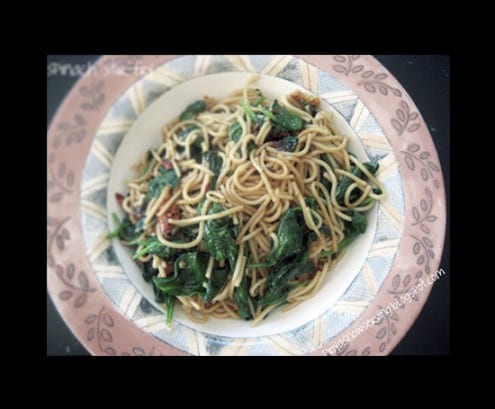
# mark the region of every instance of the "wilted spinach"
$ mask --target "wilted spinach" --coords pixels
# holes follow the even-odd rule
[[[270,110],[272,111],[264,110],[265,115],[267,116],[276,127],[282,130],[293,131],[298,132],[304,127],[304,123],[303,119],[287,109],[283,107],[275,100]]]
[[[142,231],[142,223],[135,224],[130,220],[128,216],[125,216],[121,223],[115,213],[112,213],[112,217],[114,222],[117,227],[113,231],[108,233],[106,237],[110,239],[118,237],[120,239],[124,241],[131,242],[137,239],[141,235]]]
[[[277,230],[278,243],[278,247],[273,247],[267,256],[265,263],[251,264],[248,267],[270,267],[275,265],[281,261],[298,253],[302,253],[306,250],[303,246],[304,236],[304,228],[305,224],[303,220],[301,220],[301,208],[295,207],[287,210],[282,217]]]
[[[209,220],[205,223],[204,236],[204,241],[209,252],[217,261],[224,260],[228,260],[231,270],[233,270],[235,266],[238,252],[238,248],[236,242],[236,238],[234,235],[232,218],[224,217],[220,219]],[[225,210],[221,204],[214,203],[207,213],[210,214],[214,214]]]
[[[207,163],[209,168],[215,175],[211,177],[210,186],[210,190],[214,190],[216,186],[216,182],[219,175],[223,166],[223,161],[216,151],[207,151],[202,154]]]
[[[347,190],[354,182],[350,177],[344,176],[340,181],[337,186],[336,191],[336,198],[338,203],[342,205],[344,204],[344,200],[345,194]],[[374,175],[378,171],[379,165],[378,161],[374,161],[367,162],[362,164],[370,173]],[[351,166],[351,173],[357,177],[366,181],[368,179],[364,173],[356,166]],[[356,188],[350,193],[349,198],[350,202],[353,202],[359,199],[361,192],[360,190]]]
[[[336,254],[344,249],[357,238],[360,234],[364,233],[367,227],[367,220],[366,216],[362,213],[355,211],[351,211],[351,217],[352,217],[351,221],[345,221],[344,224],[344,239],[339,243],[337,247],[337,251],[330,250],[321,252],[320,255],[322,257],[328,256],[332,256]]]
[[[146,196],[146,201],[150,200],[154,197],[159,197],[162,191],[166,186],[175,187],[179,184],[180,180],[176,173],[174,169],[165,170],[161,167],[159,174],[152,179],[148,184],[148,190]]]
[[[298,140],[299,139],[295,136],[287,136],[282,139],[278,141],[273,142],[273,146],[278,150],[281,151],[290,152],[294,152],[297,146]]]
[[[168,259],[181,251],[180,249],[169,247],[161,243],[157,237],[158,236],[150,236],[143,240],[138,243],[138,249],[134,255],[132,259],[137,259],[148,254],[155,255],[163,259]]]
[[[167,294],[176,296],[183,295],[191,296],[197,294],[204,294],[203,282],[209,259],[209,254],[202,252],[187,252],[178,256],[174,264],[174,274],[168,277],[153,277],[153,281],[158,288],[163,292]]]
[[[249,292],[249,285],[247,276],[244,276],[239,286],[234,291],[233,298],[238,308],[237,312],[242,319],[247,320],[251,320],[252,318],[249,307],[249,301],[250,297]]]
[[[181,121],[189,120],[193,118],[198,114],[203,111],[207,109],[206,102],[203,100],[197,100],[186,107],[186,109],[181,113],[180,118]]]
[[[229,270],[227,267],[221,268],[217,266],[214,266],[211,277],[207,282],[206,293],[204,297],[205,302],[211,302],[213,299],[224,285],[228,278]]]

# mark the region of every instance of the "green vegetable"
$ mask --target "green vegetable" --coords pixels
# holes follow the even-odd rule
[[[298,102],[300,102],[306,112],[310,114],[313,118],[317,113],[318,111],[316,107],[303,99],[302,99]]]
[[[142,177],[143,176],[148,172],[150,168],[153,163],[154,158],[151,152],[149,151],[148,150],[146,161],[146,163],[139,175],[138,177]]]
[[[196,163],[201,163],[202,155],[202,147],[203,137],[198,134],[190,144],[190,152],[191,158],[195,159]],[[185,140],[191,132],[201,129],[197,125],[189,124],[182,129],[178,134],[178,135],[181,140]],[[178,151],[182,153],[185,149],[181,146],[177,146]]]
[[[228,133],[229,133],[229,140],[236,142],[234,143],[238,143],[242,135],[242,127],[239,122],[236,122],[231,125],[230,125]],[[247,152],[248,156],[257,146],[252,140],[250,140],[247,145]]]
[[[246,114],[252,121],[255,121],[256,118],[254,112],[248,104],[243,100],[241,100],[240,103]]]
[[[305,197],[304,200],[307,206],[311,209],[316,211],[318,210],[318,206],[316,198],[312,196],[308,197]]]
[[[265,97],[261,95],[262,96],[260,96],[253,102],[252,106],[255,107],[256,107],[261,104],[265,101]]]
[[[175,303],[175,297],[171,295],[167,294],[165,297],[165,304],[167,312],[166,315],[166,322],[168,327],[170,327],[172,322],[173,315]]]
[[[229,136],[229,140],[231,140],[235,142],[235,143],[239,142],[240,139],[242,135],[242,127],[240,123],[238,122],[234,122],[236,123],[231,124],[228,131]]]
[[[189,252],[179,255],[174,264],[174,274],[169,277],[153,277],[153,281],[158,288],[166,294],[177,296],[182,295],[190,296],[204,293],[204,289],[202,285],[207,267],[209,256],[207,253],[199,252]]]
[[[287,136],[280,140],[281,141],[274,142],[274,148],[280,151],[290,152],[294,152],[297,146],[298,140],[299,139],[295,136]]]
[[[114,222],[117,227],[114,231],[110,232],[106,235],[107,238],[112,239],[116,237],[124,241],[130,242],[135,240],[141,235],[142,229],[142,223],[138,226],[131,222],[128,216],[125,216],[121,223],[115,213],[112,213],[112,217]]]
[[[375,160],[371,160],[373,161],[363,163],[363,165],[373,176],[377,172],[379,168],[379,163]]]
[[[278,305],[286,302],[289,292],[296,287],[303,284],[305,281],[297,282],[292,282],[295,280],[307,274],[312,274],[315,270],[315,265],[312,263],[304,260],[308,256],[306,255],[303,260],[280,265],[276,271],[269,274],[266,284],[266,290],[263,297],[258,304],[263,308],[269,305]]]
[[[241,318],[245,320],[251,320],[252,318],[249,307],[250,298],[248,288],[249,288],[247,276],[244,276],[239,286],[234,291],[233,298],[238,308],[238,313]]]
[[[267,115],[271,120],[279,129],[298,132],[304,127],[304,121],[298,116],[280,105],[276,99],[272,105],[271,114],[273,115]]]
[[[154,197],[159,197],[165,186],[175,187],[179,184],[180,180],[173,168],[168,170],[161,170],[159,174],[150,181],[148,185],[148,190],[146,196],[146,201],[150,200]]]
[[[253,264],[248,265],[248,267],[272,267],[283,260],[299,253],[303,253],[306,249],[303,245],[304,239],[304,228],[305,224],[303,220],[301,220],[301,209],[297,207],[293,208],[289,208],[282,217],[277,230],[278,246],[272,248],[266,258],[267,261],[263,263]]]
[[[229,262],[231,270],[234,270],[238,252],[238,248],[236,242],[236,238],[234,235],[232,218],[224,217],[220,219],[209,220],[205,223],[204,236],[204,241],[210,254],[218,261],[227,259]],[[214,214],[225,210],[221,204],[214,203],[207,213],[210,214]]]
[[[181,113],[180,118],[181,121],[189,120],[196,116],[198,114],[203,111],[207,109],[206,102],[203,100],[198,100],[187,106],[185,110]]]
[[[260,127],[264,122],[264,115],[261,113],[257,112],[255,113],[249,105],[243,100],[242,101],[241,99],[240,104],[243,108],[246,114],[251,120],[254,123],[259,125]]]
[[[350,177],[344,176],[340,181],[337,186],[336,193],[336,199],[339,204],[344,204],[344,200],[345,194],[347,190],[354,182]],[[374,160],[369,162],[363,163],[363,165],[371,174],[375,174],[378,170],[380,164]],[[357,177],[363,180],[368,180],[367,176],[356,166],[351,167],[351,173]],[[359,199],[361,192],[360,190],[356,188],[350,193],[349,198],[350,202],[353,202]]]
[[[352,211],[352,219],[350,222],[346,221],[344,231],[345,236],[343,240],[339,243],[337,247],[337,251],[330,250],[320,252],[320,257],[332,256],[340,252],[356,239],[360,234],[364,233],[367,227],[367,220],[364,214],[360,213],[361,212]]]
[[[209,168],[215,175],[211,178],[210,185],[210,190],[214,190],[216,186],[216,182],[219,175],[223,166],[223,160],[216,151],[208,151],[203,153],[203,156],[207,163]]]
[[[228,278],[229,270],[227,267],[221,268],[214,266],[211,276],[207,283],[206,293],[204,297],[205,302],[210,303],[224,285]]]
[[[160,304],[165,304],[166,310],[166,318],[167,326],[170,327],[172,322],[173,315],[175,303],[175,296],[166,293],[162,291],[153,283],[153,288],[155,296],[155,301]]]
[[[147,282],[151,280],[153,276],[155,276],[158,272],[158,270],[153,268],[151,259],[150,261],[140,264],[140,266],[144,280]]]
[[[157,256],[163,259],[168,259],[178,253],[180,249],[169,247],[161,243],[157,237],[158,236],[151,236],[143,240],[138,243],[139,247],[132,259],[137,259],[147,254],[152,254]]]
[[[355,230],[359,233],[364,233],[367,227],[367,220],[364,214],[359,212],[353,211],[352,214],[352,218],[351,223],[349,229]]]

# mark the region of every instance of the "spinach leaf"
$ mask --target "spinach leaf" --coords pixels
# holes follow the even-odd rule
[[[363,163],[363,166],[373,175],[375,175],[379,168],[379,162],[378,162],[375,160],[371,160],[371,161]]]
[[[139,242],[138,244],[141,248],[134,254],[133,259],[139,258],[147,254],[155,255],[163,259],[168,259],[176,254],[182,250],[170,247],[169,247],[161,243],[157,237],[158,236],[151,236]]]
[[[224,285],[228,278],[229,270],[227,267],[221,268],[214,266],[211,276],[207,283],[206,293],[204,297],[205,302],[208,303],[212,301],[213,299]]]
[[[367,227],[367,219],[364,214],[354,211],[352,213],[352,220],[349,222],[345,220],[344,227],[344,232],[345,236],[343,240],[339,243],[337,247],[337,251],[330,250],[328,251],[323,251],[320,253],[320,257],[332,256],[338,253],[344,249],[357,238],[360,234],[364,233]]]
[[[228,133],[229,133],[229,140],[236,142],[234,143],[238,143],[242,135],[242,127],[239,122],[235,122],[234,124],[230,125]],[[250,155],[251,151],[257,148],[257,145],[251,140],[250,140],[247,145],[247,152],[248,156]],[[239,153],[240,151],[240,147],[238,151]]]
[[[349,226],[349,222],[348,221],[346,227],[349,229],[354,231],[354,230],[361,234],[364,233],[367,227],[367,220],[364,214],[353,210],[352,215],[352,219]]]
[[[240,123],[238,122],[234,122],[236,123],[231,124],[228,131],[229,136],[229,140],[231,140],[235,142],[235,143],[239,142],[240,139],[242,135],[242,127]]]
[[[255,107],[256,107],[261,104],[265,101],[265,97],[261,95],[262,96],[257,97],[257,99],[253,102],[252,106]]]
[[[278,268],[273,270],[268,277],[266,284],[266,291],[258,304],[263,308],[269,305],[277,305],[285,303],[288,295],[290,291],[299,285],[303,285],[304,281],[299,282],[291,282],[293,281],[304,276],[304,275],[314,273],[316,266],[312,263],[304,260],[307,256],[307,255],[301,260],[290,263],[278,265]]]
[[[179,184],[180,180],[176,173],[174,169],[164,170],[161,167],[160,173],[149,182],[148,186],[148,190],[146,196],[146,201],[150,200],[154,197],[159,197],[164,187],[168,186],[175,187]]]
[[[140,235],[143,232],[144,228],[144,224],[145,218],[143,215],[135,224],[135,229],[134,227],[135,233]]]
[[[153,276],[157,275],[158,271],[158,270],[153,268],[151,259],[150,261],[143,263],[138,263],[142,272],[142,275],[145,281],[147,282],[151,280]]]
[[[190,133],[196,130],[200,129],[197,125],[193,124],[187,124],[178,134],[179,138],[183,141],[187,138]]]
[[[204,236],[204,240],[209,253],[218,261],[227,259],[229,262],[231,270],[234,270],[238,253],[238,249],[234,235],[232,219],[228,217],[224,217],[220,219],[209,220],[205,223]],[[218,213],[224,210],[223,206],[215,202],[207,213],[212,214]]]
[[[165,298],[167,297],[167,294],[159,289],[157,285],[156,285],[153,280],[153,288],[154,292],[155,300],[157,303],[162,304],[165,302]]]
[[[375,201],[375,199],[369,196],[359,205],[362,206],[366,206],[371,203]],[[382,194],[381,189],[378,188],[374,188],[372,189],[373,193],[378,194]]]
[[[223,166],[223,160],[216,151],[208,151],[203,153],[203,156],[207,163],[209,168],[215,175],[211,178],[210,185],[210,190],[214,190],[216,186],[216,182],[219,175]]]
[[[233,298],[238,308],[237,312],[242,319],[247,320],[251,320],[252,318],[249,307],[249,300],[250,298],[248,289],[249,285],[247,276],[244,276],[239,286],[234,291]]]
[[[153,288],[155,297],[155,301],[160,304],[165,304],[166,310],[166,318],[167,326],[170,327],[172,321],[175,304],[175,296],[166,293],[162,291],[157,287],[155,283],[153,283]]]
[[[344,205],[344,200],[345,194],[350,185],[355,182],[350,178],[344,175],[340,181],[337,186],[336,191],[336,199],[339,204]],[[358,167],[354,166],[351,169],[351,173],[359,178],[363,175],[361,171]],[[353,196],[352,192],[349,198],[351,202],[354,196]],[[356,191],[360,192],[359,189],[353,189]]]
[[[137,226],[130,220],[128,216],[125,216],[121,223],[115,213],[112,213],[113,220],[117,227],[114,231],[108,233],[106,237],[110,239],[118,237],[121,240],[130,242],[136,240],[140,235],[142,231],[142,222],[141,225],[141,229]]]
[[[264,263],[252,264],[248,267],[269,267],[273,266],[281,261],[306,250],[304,246],[304,229],[305,223],[302,219],[301,208],[295,207],[287,210],[282,217],[277,230],[278,246],[271,249]]]
[[[278,128],[285,130],[292,131],[300,131],[304,126],[304,121],[298,116],[280,105],[276,99],[272,106],[271,111],[271,115],[269,114],[267,115],[267,110],[265,113]]]
[[[318,111],[316,107],[303,99],[300,99],[299,101],[306,112],[310,114],[313,118],[317,113]]]
[[[203,137],[198,134],[192,142],[190,146],[190,152],[191,158],[193,158],[197,163],[201,163],[202,155],[202,147]],[[185,140],[191,132],[200,129],[197,125],[189,124],[182,129],[178,134],[178,135],[181,140]],[[184,150],[183,146],[178,146],[177,149],[181,154]]]
[[[173,315],[175,304],[175,297],[169,294],[165,294],[165,304],[167,312],[166,315],[166,322],[168,327],[170,327],[172,322]]]
[[[180,118],[181,121],[192,119],[195,116],[206,109],[206,102],[203,100],[197,100],[186,107],[186,109],[181,113]]]
[[[204,289],[202,285],[207,267],[209,255],[203,252],[189,252],[179,255],[174,264],[174,274],[168,277],[153,277],[153,281],[158,288],[163,292],[167,294],[176,296],[181,295],[187,295],[204,294]]]
[[[280,140],[273,143],[273,145],[277,150],[281,151],[290,152],[294,152],[297,146],[298,140],[299,139],[295,136],[291,136],[289,135]]]
[[[318,210],[318,206],[316,198],[312,196],[307,196],[309,197],[305,197],[304,200],[307,206],[311,209],[316,211]]]
[[[344,202],[344,197],[346,192],[350,185],[355,182],[351,178],[344,176],[340,181],[337,186],[336,193],[336,198],[338,203],[342,205]],[[372,161],[363,163],[363,165],[370,173],[374,175],[378,171],[379,167],[379,163],[373,159]],[[368,180],[367,176],[356,166],[351,167],[351,173],[357,177],[363,180]],[[352,202],[358,200],[361,194],[360,190],[356,188],[350,193],[349,200]]]
[[[261,127],[261,126],[264,122],[264,116],[262,113],[258,112],[255,113],[252,109],[250,105],[248,105],[243,99],[239,102],[243,109],[246,114],[251,120],[253,124],[256,124]]]

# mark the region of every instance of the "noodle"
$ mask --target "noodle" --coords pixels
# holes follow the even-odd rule
[[[136,246],[135,258],[142,268],[144,278],[152,281],[156,299],[167,308],[167,322],[171,322],[174,304],[180,304],[188,317],[195,322],[204,322],[210,317],[252,320],[252,325],[259,323],[276,307],[285,304],[283,310],[291,309],[317,293],[325,278],[343,255],[347,246],[367,228],[365,213],[386,194],[376,175],[378,164],[374,161],[362,163],[346,150],[350,139],[336,132],[331,113],[319,110],[319,99],[298,91],[271,103],[252,84],[258,79],[254,77],[242,88],[219,102],[207,97],[188,106],[179,118],[175,118],[162,128],[163,143],[135,165],[136,176],[126,184],[130,192],[120,201],[126,216],[121,223],[116,217],[117,229],[108,237],[119,237],[124,244]]]

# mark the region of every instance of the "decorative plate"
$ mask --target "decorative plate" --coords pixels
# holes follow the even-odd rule
[[[437,155],[427,128],[412,100],[387,70],[371,56],[218,56],[112,56],[100,58],[90,74],[80,79],[55,115],[48,132],[48,212],[47,279],[49,293],[67,324],[87,349],[94,355],[335,355],[384,355],[392,350],[409,328],[421,309],[431,289],[431,284],[443,274],[437,270],[443,247],[446,216],[443,180]],[[252,331],[248,325],[230,330],[225,324],[220,331],[213,326],[196,325],[179,318],[175,319],[172,329],[167,329],[163,314],[143,296],[143,288],[131,281],[111,242],[104,237],[109,228],[107,196],[113,161],[126,133],[149,105],[174,87],[226,72],[254,72],[289,81],[317,94],[336,111],[352,130],[366,155],[380,161],[379,178],[387,189],[387,197],[370,217],[373,226],[363,257],[352,268],[353,272],[332,297],[321,298],[286,313],[274,315],[271,323]],[[322,294],[332,286],[327,281],[321,290]]]

